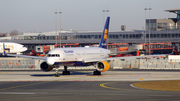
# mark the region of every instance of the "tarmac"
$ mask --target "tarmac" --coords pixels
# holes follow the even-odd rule
[[[71,75],[60,75],[60,77],[55,77],[55,71],[46,72],[40,71],[35,70],[34,72],[33,70],[25,71],[8,70],[6,71],[0,71],[0,81],[51,81],[55,80],[56,81],[141,81],[143,78],[143,81],[166,80],[180,80],[180,71],[178,70],[169,71],[165,70],[158,71],[156,70],[134,70],[117,70],[102,72],[102,75],[98,76],[93,75],[93,70],[69,70],[71,71]],[[59,71],[60,73],[63,71]]]
[[[96,76],[92,75],[93,70],[72,70],[70,75],[60,75],[60,77],[55,77],[55,71],[46,72],[40,71],[15,71],[9,70],[11,71],[0,71],[0,97],[1,101],[5,101],[9,100],[20,101],[20,100],[27,101],[37,101],[41,100],[46,101],[52,100],[81,101],[109,101],[130,100],[137,101],[141,100],[146,101],[161,100],[165,100],[170,101],[168,100],[179,101],[180,99],[180,91],[163,91],[147,90],[133,87],[131,84],[135,82],[151,81],[158,80],[180,80],[180,74],[179,70],[173,71],[169,70],[163,71],[165,70],[115,70],[103,72],[101,76]]]

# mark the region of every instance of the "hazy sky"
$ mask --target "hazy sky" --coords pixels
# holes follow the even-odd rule
[[[101,31],[103,28],[103,13],[103,9],[107,10],[107,4],[110,11],[108,14],[110,17],[110,31],[121,31],[121,25],[126,25],[126,30],[137,29],[143,29],[143,28],[145,22],[145,3],[148,8],[150,3],[152,9],[150,14],[152,18],[161,18],[176,17],[176,14],[166,12],[163,10],[180,8],[180,0],[0,0],[0,33],[9,32],[13,30],[17,30],[21,32],[42,32],[55,31],[56,29],[55,25],[56,16],[54,12],[61,7],[62,14],[61,15],[61,27],[63,30],[67,30],[71,29],[76,30]],[[59,30],[60,17],[58,13],[58,28]],[[149,17],[149,11],[146,12],[147,19]],[[107,17],[107,13],[104,13],[105,14]]]

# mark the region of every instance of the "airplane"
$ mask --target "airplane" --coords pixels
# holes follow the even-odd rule
[[[13,53],[20,54],[22,52],[26,51],[27,49],[24,45],[17,43],[9,42],[0,42],[0,53],[3,53],[3,43],[5,44],[5,49],[6,53]]]
[[[65,75],[70,75],[70,71],[67,70],[68,66],[89,66],[93,65],[97,68],[96,69],[93,73],[93,75],[101,75],[101,72],[103,72],[107,71],[110,67],[109,61],[110,62],[111,60],[120,59],[133,58],[137,58],[148,57],[152,55],[144,56],[137,56],[123,57],[119,57],[109,58],[109,55],[112,54],[107,48],[107,42],[110,19],[110,17],[107,17],[103,32],[101,38],[100,42],[98,47],[86,47],[68,48],[56,48],[48,52],[47,57],[28,56],[23,55],[7,54],[4,50],[4,54],[10,56],[22,57],[29,58],[39,59],[46,60],[40,64],[40,67],[42,71],[50,71],[54,68],[56,68],[56,72],[54,76],[59,77],[60,73],[59,75],[58,69],[60,66],[64,66],[64,70],[62,74]]]

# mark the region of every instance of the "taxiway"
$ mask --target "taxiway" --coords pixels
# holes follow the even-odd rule
[[[163,80],[180,80],[180,75],[179,71],[145,71],[147,70],[141,71],[135,71],[129,70],[123,71],[119,70],[113,71],[109,71],[102,73],[104,75],[98,76],[93,76],[91,70],[82,70],[78,71],[71,71],[71,75],[66,76],[62,75],[59,77],[55,77],[54,71],[50,72],[34,71],[0,71],[0,97],[1,101],[14,100],[32,101],[46,100],[44,101],[50,100],[83,101],[107,101],[126,100],[130,100],[137,101],[141,100],[145,101],[160,100],[180,100],[180,92],[176,91],[158,91],[141,89],[135,88],[129,85],[135,82],[140,82],[140,78],[145,79],[142,81]]]

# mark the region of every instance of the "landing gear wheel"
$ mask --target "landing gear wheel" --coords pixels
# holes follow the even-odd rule
[[[61,74],[57,73],[56,72],[55,77],[59,77],[60,75]]]
[[[55,77],[59,77],[60,75],[58,71],[58,66],[56,69]]]
[[[70,75],[70,71],[67,71],[67,66],[64,66],[64,70],[62,74],[65,75]]]
[[[101,72],[96,70],[96,71],[93,72],[93,75],[101,75]]]
[[[63,71],[63,75],[70,75],[70,71]]]

